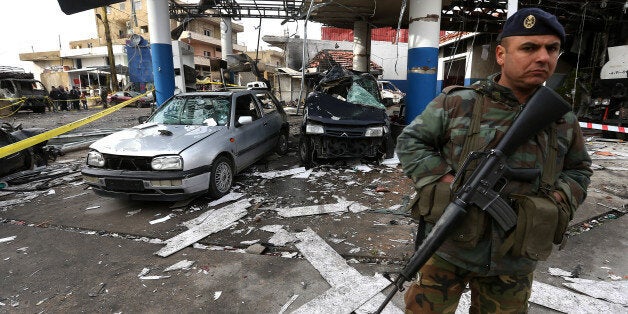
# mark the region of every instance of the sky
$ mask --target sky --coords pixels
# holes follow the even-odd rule
[[[0,66],[18,66],[30,71],[32,63],[19,61],[19,53],[58,50],[60,45],[64,49],[68,48],[69,41],[93,38],[97,37],[95,21],[93,10],[89,10],[71,15],[65,15],[60,9],[57,0],[0,0],[0,43]],[[282,36],[286,28],[289,35],[297,34],[303,38],[303,22],[289,22],[282,26],[279,20],[271,19],[262,21],[262,35],[275,35]],[[233,21],[244,25],[244,32],[238,35],[238,43],[246,44],[248,49],[254,51],[257,44],[257,36],[258,32],[256,28],[259,24],[259,19],[244,19],[240,21]],[[320,39],[320,24],[308,22],[308,39]],[[268,46],[260,39],[260,45],[262,49]]]

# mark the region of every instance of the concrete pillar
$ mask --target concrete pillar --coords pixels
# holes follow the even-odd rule
[[[220,23],[221,35],[221,50],[222,50],[221,54],[223,60],[227,60],[227,55],[233,54],[232,31],[232,27],[230,18],[222,18]]]
[[[407,73],[408,89],[406,104],[406,123],[408,124],[425,109],[428,103],[436,96],[438,53],[438,48],[440,36],[440,17],[442,6],[442,0],[411,0],[409,4],[409,17],[410,21],[409,28],[408,57],[408,69]]]
[[[150,26],[150,36],[152,61],[154,80],[156,105],[160,106],[169,98],[174,94],[174,71],[172,47],[169,20],[168,0],[148,0],[147,4],[148,22]]]
[[[368,72],[369,70],[370,36],[370,30],[366,21],[355,21],[354,24],[354,34],[353,57],[353,70],[363,72]]]
[[[508,0],[507,7],[507,17],[509,17],[515,13],[518,9],[518,0]]]

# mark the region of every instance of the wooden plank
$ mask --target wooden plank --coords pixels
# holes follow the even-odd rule
[[[203,221],[190,229],[170,239],[166,240],[167,245],[154,254],[162,257],[166,257],[202,239],[210,234],[223,230],[229,227],[235,222],[247,214],[247,208],[252,204],[247,200],[242,200],[211,212],[211,215],[207,216]]]
[[[301,313],[305,314],[316,313],[324,313],[328,314],[335,313],[352,313],[363,304],[372,298],[389,285],[389,281],[380,275],[373,277],[360,276],[363,278],[354,278],[339,285],[333,287],[305,304],[292,313]]]
[[[343,257],[339,254],[312,230],[308,228],[302,232],[294,234],[300,241],[295,245],[303,255],[319,272],[324,279],[333,287],[337,287],[344,286],[348,283],[355,283],[360,286],[365,285],[371,278],[362,275],[354,268],[349,265]],[[363,302],[359,303],[349,312],[354,311],[358,313],[373,313],[385,299],[384,295],[380,293],[373,294]],[[384,309],[383,313],[404,313],[400,309],[390,302],[389,305]],[[327,301],[332,303],[337,301],[330,294]],[[386,285],[382,286],[377,292],[383,290],[390,282],[384,279]],[[342,291],[336,291],[336,297],[342,297]],[[357,290],[350,293],[363,293],[361,290]]]

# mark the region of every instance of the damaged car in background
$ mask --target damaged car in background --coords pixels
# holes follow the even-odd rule
[[[309,94],[305,101],[305,107],[299,144],[299,157],[304,167],[311,167],[321,160],[341,158],[362,158],[378,160],[383,157],[390,158],[394,155],[394,145],[390,130],[390,121],[386,111],[386,107],[382,104],[377,81],[371,74],[355,72],[345,69],[338,65],[334,65],[317,84],[313,92]]]
[[[47,145],[48,141],[43,141],[31,146],[27,147],[0,159],[0,181],[4,182],[21,174],[21,172],[48,165],[48,161],[55,161],[58,156],[63,154],[56,147]],[[15,125],[3,121],[0,125],[0,147],[4,147],[43,133],[48,130],[42,128],[23,128],[21,124]]]
[[[176,201],[207,193],[214,198],[219,198],[229,192],[236,174],[272,152],[282,155],[287,153],[289,130],[286,114],[270,91],[239,89],[226,91],[183,93],[174,96],[164,103],[142,124],[110,135],[93,143],[87,157],[87,165],[82,171],[84,179],[98,195],[139,200]]]

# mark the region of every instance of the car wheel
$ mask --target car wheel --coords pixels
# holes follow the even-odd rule
[[[227,194],[230,190],[233,180],[234,175],[232,165],[229,159],[223,156],[218,156],[214,161],[211,168],[209,188],[209,192],[210,196],[217,199]]]
[[[300,140],[299,143],[299,155],[301,163],[305,168],[309,168],[313,167],[314,162],[312,146],[310,141],[307,137],[302,135]]]
[[[142,107],[142,102],[138,101],[136,101],[135,104],[136,108],[142,108],[143,106]]]
[[[279,155],[283,155],[287,154],[289,147],[288,132],[286,131],[281,131],[280,135],[279,136],[276,149],[276,153]]]

